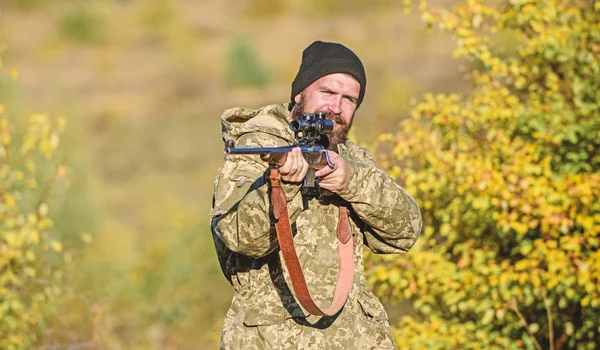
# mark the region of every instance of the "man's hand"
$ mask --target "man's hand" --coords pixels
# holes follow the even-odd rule
[[[282,180],[286,182],[292,182],[297,183],[303,181],[309,167],[308,163],[305,159],[299,147],[295,147],[290,151],[281,155],[278,159],[270,155],[266,155],[261,158],[271,164],[280,165],[279,170]]]
[[[349,164],[338,154],[332,151],[328,151],[331,162],[335,164],[334,168],[326,166],[316,171],[315,176],[319,178],[319,186],[332,192],[336,193],[345,189],[349,182],[351,173]]]

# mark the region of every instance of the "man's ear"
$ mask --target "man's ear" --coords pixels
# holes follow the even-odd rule
[[[294,98],[294,100],[296,104],[300,103],[301,97],[301,93],[297,94]]]

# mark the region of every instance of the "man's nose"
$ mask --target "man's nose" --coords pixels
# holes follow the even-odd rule
[[[329,109],[335,114],[341,114],[341,107],[342,101],[341,97],[337,96],[331,100],[329,104]]]

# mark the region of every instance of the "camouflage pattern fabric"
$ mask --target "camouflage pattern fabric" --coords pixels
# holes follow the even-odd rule
[[[224,322],[220,349],[395,349],[394,343],[384,306],[366,286],[362,257],[364,244],[376,253],[395,254],[407,252],[416,242],[422,224],[419,210],[413,198],[375,165],[374,158],[365,150],[348,142],[338,147],[338,152],[351,166],[350,182],[344,191],[323,200],[312,199],[304,209],[299,184],[284,184],[296,249],[312,296],[319,306],[326,307],[331,303],[339,266],[336,236],[339,205],[347,206],[351,213],[351,228],[357,243],[354,248],[355,272],[353,284],[346,304],[336,316],[318,317],[307,313],[295,300],[288,273],[278,248],[274,223],[271,219],[267,165],[258,155],[228,155],[215,178],[213,204],[211,212],[213,236],[218,257],[224,273],[234,288],[234,297]],[[236,147],[271,147],[291,145],[295,138],[289,126],[287,104],[278,104],[257,109],[235,108],[225,111],[221,117],[224,141],[233,140]]]

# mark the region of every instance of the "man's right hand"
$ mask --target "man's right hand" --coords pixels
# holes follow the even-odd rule
[[[272,164],[280,165],[279,170],[282,180],[286,182],[292,182],[297,183],[303,181],[304,177],[305,177],[309,167],[308,163],[305,159],[299,147],[295,147],[290,151],[284,154],[285,160],[281,159],[274,159],[269,155],[263,156],[262,159]]]

